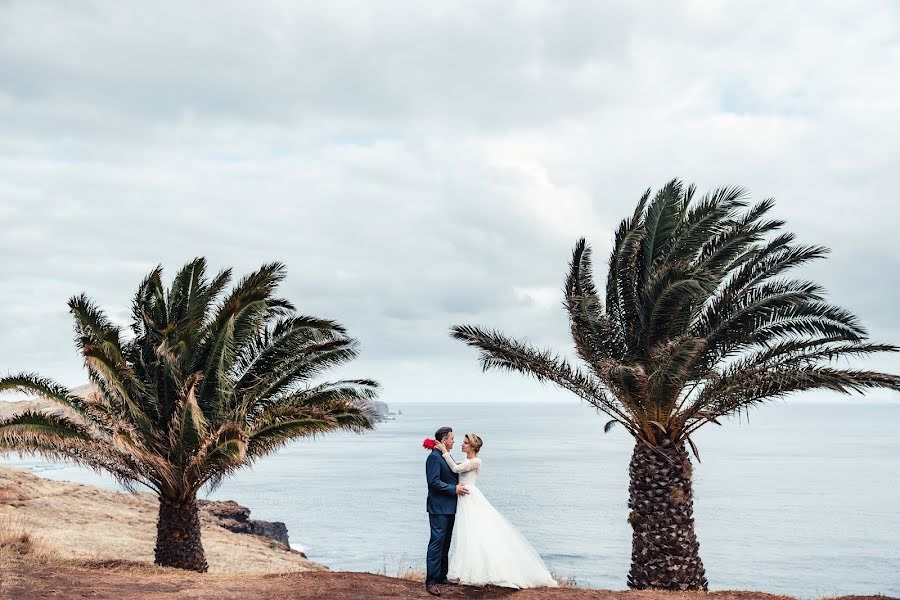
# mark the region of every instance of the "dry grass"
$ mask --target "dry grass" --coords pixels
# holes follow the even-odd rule
[[[85,569],[91,569],[114,570],[120,572],[153,575],[163,575],[171,573],[171,570],[149,563],[122,559],[99,559],[95,560],[85,560],[71,561],[73,564]]]
[[[560,588],[569,588],[569,589],[578,587],[576,580],[574,576],[562,576],[554,572],[551,573],[553,578],[557,583]]]
[[[0,516],[0,596],[4,596],[7,590],[15,586],[24,584],[28,579],[13,573],[12,567],[24,560],[36,565],[42,565],[51,563],[58,564],[60,560],[57,554],[46,543],[41,537],[33,534],[21,519],[16,517]]]
[[[41,536],[34,534],[22,519],[14,517],[0,517],[0,554],[22,556],[26,556],[38,559],[45,559],[58,558],[58,554],[53,549]]]
[[[6,524],[10,531],[27,530],[32,540],[41,540],[43,546],[53,549],[61,557],[101,564],[107,561],[118,561],[127,556],[127,560],[153,564],[158,499],[150,494],[127,494],[74,483],[44,480],[22,470],[0,467],[0,521],[15,519],[19,529]],[[321,566],[288,549],[265,538],[229,531],[211,521],[203,521],[202,539],[211,571],[222,573],[260,573],[323,570]]]
[[[405,555],[391,557],[384,555],[382,569],[374,574],[401,579],[414,582],[424,583],[425,579],[425,572],[415,568],[408,564]]]
[[[398,572],[397,577],[404,580],[422,583],[424,583],[426,575],[424,571],[414,569],[410,567]]]

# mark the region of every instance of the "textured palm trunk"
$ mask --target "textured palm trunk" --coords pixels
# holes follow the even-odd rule
[[[160,505],[157,526],[157,539],[155,549],[155,563],[161,566],[172,567],[201,572],[207,572],[208,566],[201,541],[201,533],[198,504],[194,498],[186,503],[160,497]]]
[[[690,590],[707,590],[708,584],[699,554],[699,547],[694,528],[691,474],[691,462],[683,445],[678,446],[666,440],[662,444],[654,447],[641,443],[636,444],[630,464],[629,506],[630,510],[629,521],[633,527],[632,560],[628,580],[629,587],[635,589]]]

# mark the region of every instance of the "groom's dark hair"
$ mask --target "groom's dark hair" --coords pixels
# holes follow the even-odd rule
[[[440,427],[435,433],[435,441],[441,442],[448,434],[452,432],[452,428],[448,427]]]

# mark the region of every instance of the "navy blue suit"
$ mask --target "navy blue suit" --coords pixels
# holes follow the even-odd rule
[[[449,566],[449,552],[457,505],[456,487],[460,477],[451,470],[438,450],[433,450],[426,459],[426,475],[428,487],[427,507],[431,532],[426,561],[427,571],[425,585],[429,586],[446,580]]]

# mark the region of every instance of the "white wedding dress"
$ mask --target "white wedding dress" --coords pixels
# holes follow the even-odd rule
[[[460,475],[459,483],[469,489],[469,495],[459,496],[453,533],[448,578],[457,579],[468,585],[493,585],[512,588],[557,587],[557,583],[536,551],[520,532],[502,515],[491,504],[475,485],[481,466],[481,458],[467,459],[457,465],[448,452],[443,457],[452,470]]]

